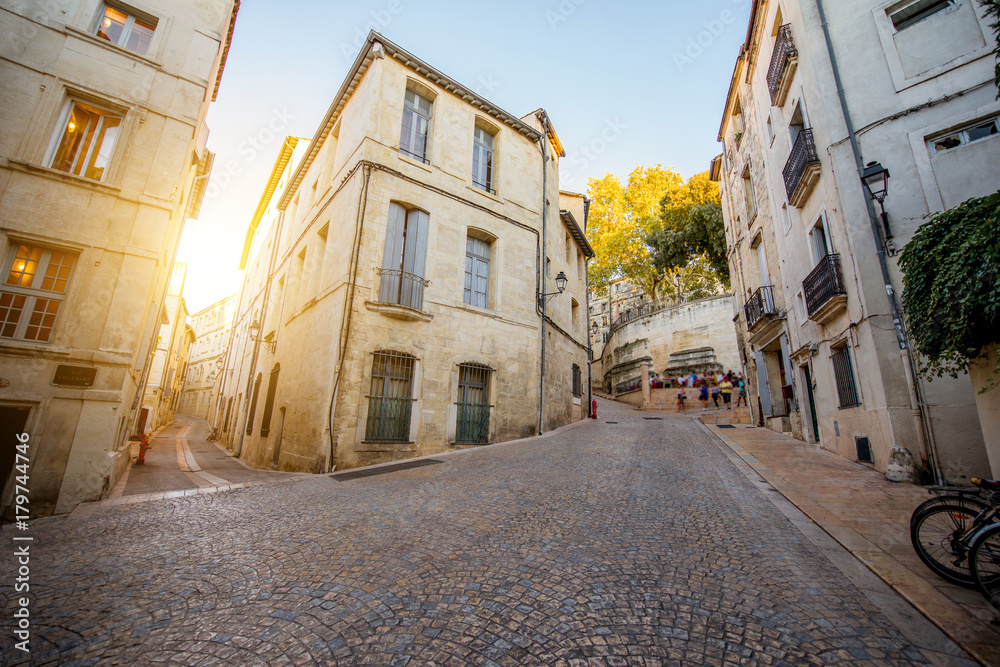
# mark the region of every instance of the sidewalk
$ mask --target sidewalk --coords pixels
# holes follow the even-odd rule
[[[208,440],[210,429],[206,420],[179,414],[174,422],[153,432],[142,465],[135,464],[139,443],[133,443],[132,457],[126,472],[111,491],[106,500],[81,504],[70,515],[76,518],[84,518],[103,507],[226,490],[267,483],[287,482],[309,474],[259,470],[252,468],[215,443]]]
[[[1000,626],[993,622],[996,617],[984,599],[975,591],[955,586],[938,577],[920,561],[910,543],[909,522],[913,508],[930,497],[925,488],[911,484],[890,482],[879,472],[862,464],[850,461],[821,448],[766,429],[747,425],[701,425],[729,447],[764,479],[971,655],[985,665],[1000,665]]]

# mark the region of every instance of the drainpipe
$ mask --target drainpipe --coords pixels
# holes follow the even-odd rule
[[[918,446],[922,452],[927,451],[930,455],[931,463],[937,483],[941,485],[945,483],[940,468],[937,449],[932,430],[927,423],[928,417],[925,413],[916,380],[917,375],[903,323],[903,319],[897,303],[886,260],[885,246],[874,205],[870,197],[864,196],[868,212],[880,267],[887,296],[889,301],[893,323],[910,399],[911,413],[914,419]],[[816,0],[817,7],[840,102],[856,164],[859,182],[864,168],[864,164],[846,99],[824,9],[822,0]]]
[[[545,291],[547,240],[547,213],[548,209],[547,190],[547,163],[548,159],[547,150],[548,124],[544,117],[540,116],[542,126],[542,135],[540,142],[542,156],[543,178],[542,207],[542,250],[540,259],[541,265],[541,285],[538,298],[540,302],[541,322],[541,355],[539,413],[538,432],[540,436],[544,431],[545,397],[546,349],[546,301],[543,295]]]

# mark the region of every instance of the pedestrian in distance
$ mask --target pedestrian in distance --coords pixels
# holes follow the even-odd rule
[[[699,398],[703,405],[703,411],[707,411],[708,399],[708,392],[709,388],[705,383],[701,383],[700,392]]]
[[[712,399],[715,407],[717,410],[719,407],[719,400],[720,390],[717,382],[713,381],[711,388]]]
[[[733,386],[728,377],[720,383],[719,387],[722,398],[727,410],[731,410],[731,394]]]
[[[677,407],[678,411],[685,411],[685,402],[686,396],[684,387],[683,386],[679,388],[677,399]]]
[[[745,379],[740,375],[737,380],[738,393],[738,397],[736,406],[739,407],[741,403],[741,401],[744,406],[748,407],[746,392]]]

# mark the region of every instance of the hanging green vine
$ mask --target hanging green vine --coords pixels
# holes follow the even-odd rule
[[[987,197],[971,199],[956,207],[938,214],[919,228],[900,256],[899,265],[903,272],[903,303],[911,336],[917,350],[923,357],[920,364],[921,374],[929,378],[947,375],[954,377],[967,370],[969,362],[983,357],[985,346],[1000,342],[1000,191]],[[999,362],[993,378],[1000,372]]]
[[[992,18],[993,20],[990,26],[993,29],[996,36],[997,46],[993,53],[996,55],[995,70],[995,83],[998,89],[998,99],[1000,99],[1000,0],[980,0],[980,3],[985,9],[987,16]]]

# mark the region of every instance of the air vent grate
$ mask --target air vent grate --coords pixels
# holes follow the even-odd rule
[[[859,462],[868,463],[874,463],[869,439],[868,437],[856,437],[857,458]]]

